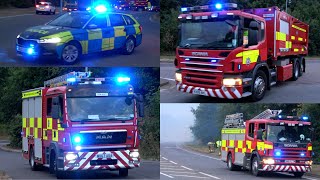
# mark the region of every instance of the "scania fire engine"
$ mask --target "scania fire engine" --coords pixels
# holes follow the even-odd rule
[[[119,176],[128,176],[128,169],[134,168],[140,166],[139,143],[140,138],[138,130],[138,116],[142,117],[144,108],[143,103],[143,96],[135,93],[133,87],[129,84],[130,78],[122,76],[116,77],[90,78],[90,72],[72,72],[44,82],[44,87],[28,90],[22,92],[22,145],[23,157],[28,159],[32,170],[36,170],[41,166],[48,167],[51,173],[55,173],[58,178],[63,178],[66,172],[74,171],[95,170],[119,170]]]
[[[281,81],[292,80],[297,80],[305,71],[305,57],[308,52],[308,40],[309,26],[276,7],[239,10],[236,4],[230,3],[203,6],[187,7],[181,9],[182,13],[178,18],[181,23],[179,27],[179,45],[176,50],[175,65],[178,69],[175,74],[177,90],[189,93],[219,98],[236,99],[248,97],[255,101],[261,100],[264,96],[267,89]]]
[[[227,166],[230,170],[234,170],[242,168],[250,170],[252,174],[257,176],[263,172],[287,172],[292,173],[297,177],[302,177],[307,172],[311,171],[312,163],[312,146],[311,142],[312,138],[312,133],[311,122],[308,122],[308,117],[304,116],[302,117],[281,115],[281,110],[272,110],[268,109],[251,119],[244,122],[242,113],[227,115],[224,124],[221,134],[222,141],[221,152],[221,160],[227,162]]]

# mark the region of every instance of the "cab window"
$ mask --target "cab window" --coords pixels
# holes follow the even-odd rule
[[[125,26],[126,24],[122,16],[123,15],[117,14],[111,14],[109,15],[110,19],[111,26]]]
[[[89,23],[86,28],[88,29],[89,28],[106,28],[107,26],[107,20],[105,16],[97,16],[93,18]]]
[[[254,138],[254,123],[250,123],[249,126],[249,134],[248,135],[253,138]]]
[[[135,24],[135,21],[130,17],[126,15],[123,16],[127,24],[127,25],[131,25]]]
[[[52,114],[52,98],[47,98],[47,116],[51,116]]]

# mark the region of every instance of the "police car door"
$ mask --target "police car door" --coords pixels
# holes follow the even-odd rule
[[[93,52],[97,52],[101,51],[105,49],[105,46],[109,46],[109,40],[107,44],[105,38],[110,37],[112,32],[108,31],[107,20],[107,19],[106,15],[97,15],[87,24],[86,28],[88,35],[88,39],[87,44],[84,44],[83,47],[83,54],[85,54]]]
[[[124,46],[126,39],[127,34],[126,23],[121,14],[109,14],[109,18],[111,26],[112,28],[113,26],[114,34],[114,47],[117,48],[122,48]]]

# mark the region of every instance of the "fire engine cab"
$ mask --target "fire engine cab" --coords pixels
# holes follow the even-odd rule
[[[305,57],[308,52],[308,40],[309,26],[276,7],[252,9],[239,10],[236,4],[231,3],[181,8],[182,13],[178,18],[180,22],[179,31],[179,44],[176,51],[175,65],[177,69],[175,76],[177,89],[178,91],[219,98],[234,99],[249,97],[254,101],[259,101],[264,97],[266,90],[275,85],[279,82],[289,80],[297,80],[305,71]]]
[[[55,173],[58,178],[63,178],[66,172],[74,171],[95,170],[119,170],[119,176],[128,176],[128,169],[134,168],[140,166],[139,143],[140,138],[138,130],[138,116],[142,117],[144,109],[143,102],[143,96],[135,93],[133,87],[129,84],[130,78],[121,76],[117,77],[91,78],[91,72],[72,72],[44,82],[44,87],[28,90],[22,92],[22,145],[23,157],[28,159],[32,170],[36,170],[41,166],[49,167],[50,173]]]
[[[263,172],[287,172],[292,173],[297,177],[302,177],[305,172],[311,171],[312,159],[312,146],[311,142],[312,136],[312,132],[311,123],[307,121],[308,117],[301,117],[280,115],[281,110],[272,110],[268,109],[251,119],[244,122],[242,113],[238,113],[226,116],[223,128],[221,134],[222,141],[221,152],[221,160],[227,162],[227,166],[230,170],[234,170],[242,168],[251,170],[252,174],[257,176]]]

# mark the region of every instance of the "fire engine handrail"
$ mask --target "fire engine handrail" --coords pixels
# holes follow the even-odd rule
[[[251,119],[271,119],[269,118],[274,117],[278,115],[283,111],[281,110],[274,110],[266,109],[266,110],[262,112],[256,116]]]

